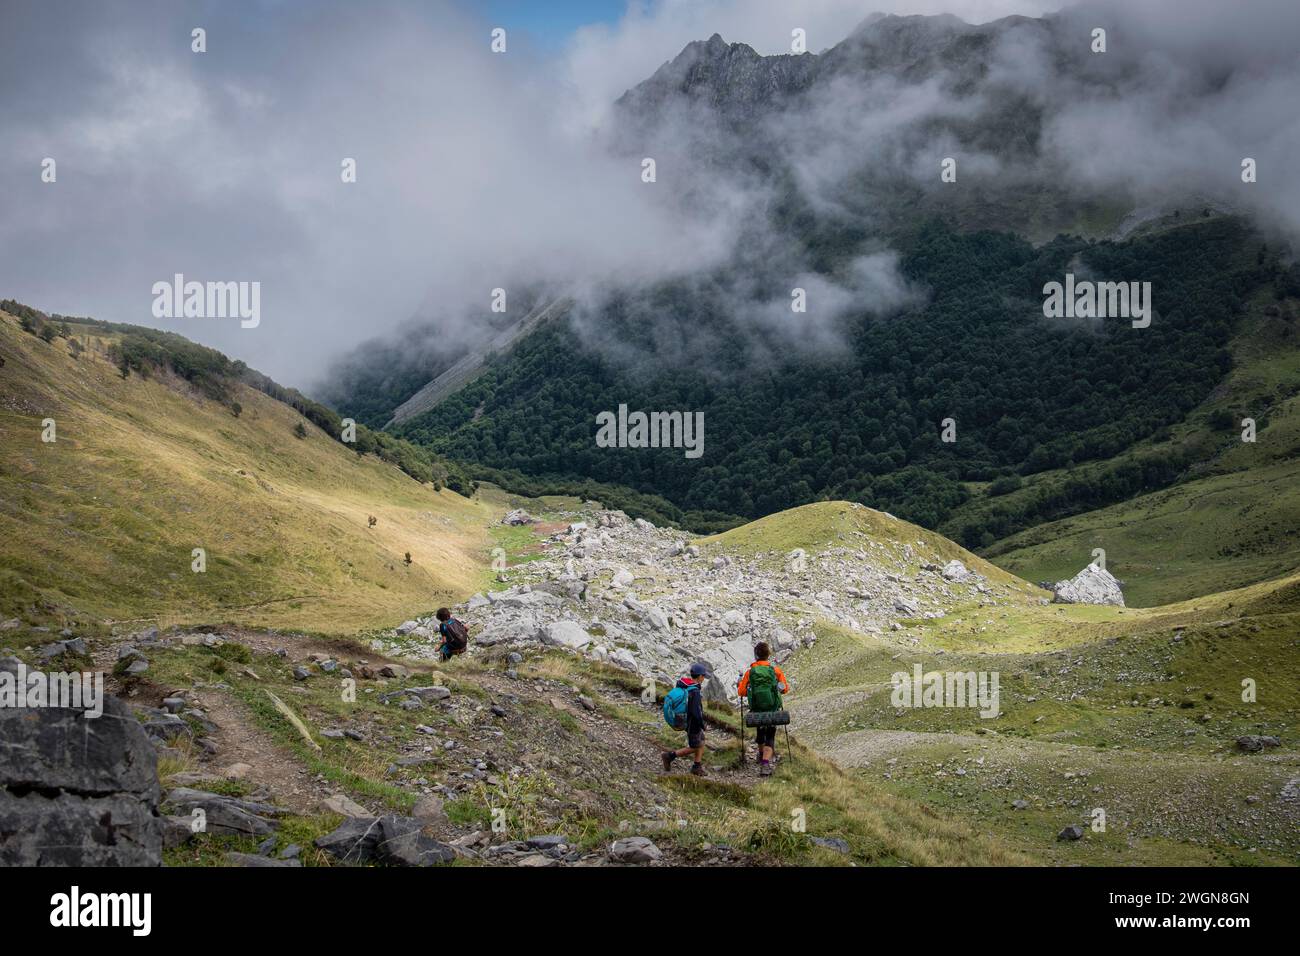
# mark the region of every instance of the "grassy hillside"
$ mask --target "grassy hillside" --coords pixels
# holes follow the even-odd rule
[[[1009,584],[1027,592],[1034,590],[1030,584],[1003,570],[938,534],[879,511],[846,500],[814,503],[765,517],[719,534],[700,539],[698,544],[707,549],[745,554],[769,552],[783,564],[791,550],[800,549],[810,552],[838,546],[859,546],[852,539],[864,539],[897,547],[914,546],[913,563],[923,560],[939,563],[957,560],[996,583]]]
[[[413,611],[457,599],[476,588],[488,558],[483,506],[414,479],[372,456],[360,456],[318,430],[288,406],[244,385],[232,384],[241,414],[167,373],[122,376],[106,357],[113,335],[87,331],[47,342],[21,330],[16,318],[0,312],[0,543],[0,615],[52,621],[139,620],[265,624],[333,633],[396,623]],[[206,573],[191,571],[193,548],[206,549]],[[54,419],[57,441],[42,443],[42,421]]]
[[[1300,575],[1152,609],[1026,605],[994,613],[974,608],[906,627],[903,643],[822,624],[816,649],[793,659],[788,669],[799,695],[791,704],[806,742],[899,795],[979,818],[1015,847],[1055,862],[1169,864],[1296,863],[1300,810],[1291,794],[1300,770],[1295,734],[1300,718],[1300,665],[1296,636],[1300,629]],[[982,671],[1000,674],[1000,718],[984,720],[971,708],[895,708],[891,702],[891,675],[919,663],[927,671]],[[1253,734],[1278,736],[1281,746],[1264,754],[1246,755],[1236,747],[1237,737]],[[1053,835],[1069,823],[1089,830],[1081,844],[1056,845]],[[1103,833],[1089,829],[1094,808],[1104,809],[1109,823]],[[1257,700],[1242,700],[1245,679],[1257,682]]]

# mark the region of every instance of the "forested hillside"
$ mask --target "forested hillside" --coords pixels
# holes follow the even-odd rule
[[[1124,243],[1063,237],[1040,247],[1006,233],[959,232],[937,221],[924,227],[901,260],[902,272],[926,294],[923,305],[888,318],[850,317],[843,353],[786,353],[736,325],[720,301],[726,281],[663,284],[647,299],[614,299],[603,315],[603,328],[625,348],[595,350],[571,329],[555,325],[532,336],[470,387],[397,432],[457,460],[539,476],[584,477],[658,494],[682,508],[752,518],[818,499],[845,497],[936,529],[973,496],[972,483],[990,483],[980,494],[1005,495],[1038,473],[1113,458],[1179,422],[1206,398],[1231,369],[1230,341],[1248,299],[1260,293],[1279,298],[1295,292],[1296,277],[1239,219],[1210,216]],[[1059,484],[1046,496],[1017,496],[1017,509],[986,513],[958,528],[961,544],[977,547],[1036,523],[1099,507],[1168,485],[1193,463],[1185,446],[1122,459],[1077,485]],[[1117,281],[1151,281],[1156,315],[1149,328],[1133,328],[1127,319],[1052,321],[1042,317],[1042,287],[1070,270]],[[677,450],[596,448],[595,414],[618,408],[704,411],[705,455],[693,461]],[[956,442],[940,441],[941,421],[956,420]],[[638,320],[647,308],[662,318],[655,324]],[[1234,433],[1235,420],[1219,421],[1225,438]]]

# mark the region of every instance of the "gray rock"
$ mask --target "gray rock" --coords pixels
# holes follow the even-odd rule
[[[1068,825],[1057,834],[1057,841],[1076,841],[1081,839],[1084,835],[1084,831],[1082,827],[1077,825]]]
[[[412,813],[413,818],[424,823],[443,823],[447,821],[443,800],[436,795],[429,794],[421,797],[413,806]]]
[[[1265,749],[1280,746],[1280,740],[1277,736],[1246,735],[1238,738],[1236,742],[1239,749],[1248,753],[1258,753]]]
[[[273,859],[266,856],[231,851],[224,854],[228,865],[242,867],[302,867],[301,861],[296,859]]]
[[[0,866],[155,866],[160,864],[164,829],[158,808],[160,795],[154,747],[127,707],[115,697],[106,696],[101,717],[88,719],[72,708],[0,708],[0,862]]]
[[[175,788],[167,794],[166,805],[193,819],[195,808],[202,811],[204,822],[203,831],[211,834],[264,837],[271,834],[278,826],[278,822],[266,817],[280,812],[278,808],[213,793],[185,788]]]
[[[561,620],[549,624],[540,629],[538,637],[545,644],[553,646],[559,646],[579,651],[586,649],[592,643],[592,637],[582,626],[573,621],[567,620]]]
[[[550,834],[530,837],[525,841],[529,848],[545,850],[567,844],[566,838],[561,835]]]
[[[842,854],[847,854],[851,851],[847,842],[840,838],[825,838],[813,836],[809,840],[815,845],[829,849]]]
[[[1057,582],[1053,587],[1054,603],[1086,604],[1124,606],[1123,594],[1118,581],[1108,572],[1091,563],[1070,580]]]
[[[394,865],[423,867],[448,863],[456,858],[456,849],[425,834],[421,822],[411,818],[389,815],[380,819],[381,836],[377,850],[382,861]]]
[[[643,864],[654,862],[662,857],[662,852],[652,841],[645,837],[636,836],[620,839],[611,844],[609,854],[612,859],[620,863]]]
[[[451,691],[447,687],[436,686],[407,688],[406,693],[415,696],[424,701],[448,699],[451,695]]]
[[[356,863],[375,862],[381,837],[380,821],[375,817],[353,817],[347,819],[337,828],[329,834],[318,838],[314,842],[316,846],[341,862]]]

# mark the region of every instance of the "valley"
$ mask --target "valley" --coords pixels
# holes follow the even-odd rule
[[[1118,864],[1295,864],[1300,814],[1296,640],[1300,585],[1293,574],[1150,609],[1069,605],[936,534],[853,502],[825,502],[787,511],[709,537],[661,527],[574,497],[524,498],[484,484],[470,500],[420,482],[321,437],[293,437],[294,412],[259,392],[241,393],[241,415],[161,375],[123,380],[90,341],[76,359],[0,317],[5,438],[27,434],[30,451],[6,457],[4,479],[27,506],[8,515],[0,562],[6,581],[0,658],[43,668],[94,666],[137,717],[157,758],[166,860],[172,865],[337,865],[344,863],[555,866],[784,863],[905,865]],[[769,640],[791,680],[794,747],[765,781],[739,755],[733,686],[757,639]],[[710,663],[706,778],[661,772],[658,751],[674,742],[655,701],[695,659]],[[891,674],[933,670],[999,673],[999,717],[968,708],[891,706]],[[31,544],[50,524],[129,496],[139,514],[172,505],[139,532],[85,548],[81,565]],[[77,489],[76,471],[52,455],[38,462],[40,422],[49,415],[60,422],[59,439],[97,456],[77,511],[49,482]],[[221,522],[209,572],[246,582],[240,560],[264,573],[254,602],[189,571],[189,542]],[[471,626],[471,652],[439,663],[430,612],[445,602]],[[420,834],[411,853],[376,849],[350,831],[358,820]],[[168,589],[136,587],[122,562],[146,569],[177,563]],[[125,395],[165,412],[149,430],[136,423]],[[197,807],[216,823],[198,835],[183,824]],[[290,532],[337,543],[312,551]],[[126,463],[113,448],[156,449]],[[1245,678],[1257,682],[1257,699],[1241,701]],[[283,558],[257,561],[259,540]],[[1249,753],[1239,741],[1278,739]],[[297,518],[275,521],[280,500]]]

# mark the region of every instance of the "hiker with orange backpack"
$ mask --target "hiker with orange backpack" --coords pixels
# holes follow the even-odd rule
[[[790,691],[790,685],[781,669],[770,662],[770,646],[765,642],[759,642],[754,649],[756,659],[742,677],[738,685],[739,696],[748,698],[749,710],[758,713],[772,712],[782,710],[782,696]],[[757,726],[757,737],[759,753],[759,772],[761,776],[771,775],[776,731],[776,726]]]

